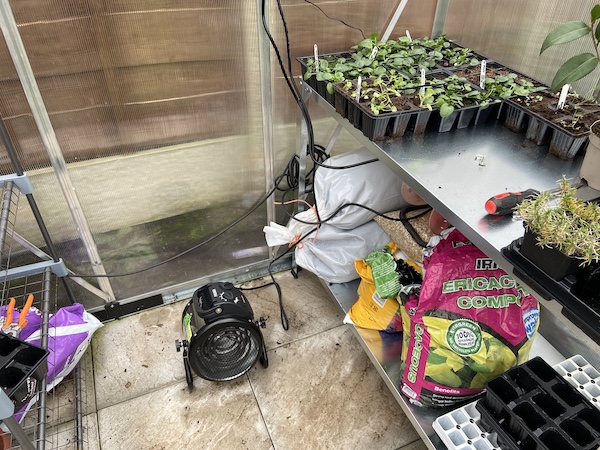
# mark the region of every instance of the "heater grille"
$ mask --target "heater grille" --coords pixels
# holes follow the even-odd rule
[[[268,367],[268,360],[266,348],[260,328],[265,326],[265,320],[262,316],[258,321],[254,321],[252,308],[243,293],[228,282],[217,282],[208,284],[196,290],[184,310],[182,316],[182,327],[186,339],[176,342],[177,352],[183,349],[184,365],[189,389],[193,388],[193,372],[205,379],[212,381],[229,381],[241,376],[250,370],[258,359],[264,367]]]
[[[194,341],[190,349],[189,359],[194,371],[203,378],[214,381],[227,381],[240,376],[245,373],[253,366],[259,355],[261,348],[262,339],[256,331],[238,322],[234,324],[228,324],[204,333],[201,338]]]

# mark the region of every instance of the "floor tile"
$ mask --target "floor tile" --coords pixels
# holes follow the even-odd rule
[[[402,447],[396,450],[428,450],[428,448],[425,444],[421,439],[418,440],[412,443]]]
[[[78,446],[76,434],[76,425],[74,421],[64,423],[52,428],[47,429],[46,448],[49,449],[72,450],[78,450],[82,449],[89,450],[100,450],[97,419],[96,413],[82,417],[82,422],[83,434],[81,438],[81,446]]]
[[[191,449],[214,450],[234,450],[238,449],[267,450],[273,448],[247,378],[245,376],[231,382],[223,383],[213,383],[202,380],[196,380],[194,390],[190,392],[185,381],[100,410],[98,414],[100,435],[102,450],[177,450]]]
[[[289,323],[289,330],[284,330],[281,323],[278,299],[276,290],[274,286],[243,292],[253,308],[255,319],[261,316],[268,317],[267,325],[263,332],[267,350],[338,326],[342,323],[343,317],[315,275],[303,269],[299,274],[299,278],[295,279],[289,271],[274,275],[281,286],[284,309],[288,317]],[[269,282],[269,277],[260,280],[256,280],[241,286],[259,286]]]
[[[175,339],[182,339],[181,317],[185,302],[177,303],[142,312],[126,318],[110,322],[96,332],[92,342],[96,389],[97,405],[99,409],[133,398],[185,378],[182,355],[175,350]]]
[[[275,447],[279,450],[298,449],[397,449],[418,439],[417,435],[409,421],[354,337],[350,328],[343,325],[338,327],[273,350],[269,352],[270,363],[268,369],[257,366],[249,372],[250,380]]]

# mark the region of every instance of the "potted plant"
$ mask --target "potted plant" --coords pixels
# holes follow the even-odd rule
[[[592,202],[586,202],[576,197],[576,188],[570,185],[565,176],[558,184],[558,193],[544,192],[533,198],[526,199],[516,208],[518,213],[522,218],[525,228],[525,234],[521,248],[521,253],[528,259],[555,280],[560,280],[566,276],[575,273],[581,267],[600,264],[600,205]]]
[[[600,190],[600,120],[593,122],[591,128],[591,132],[589,136],[589,142],[580,171],[580,178],[585,179],[588,185],[596,190]]]
[[[589,39],[592,45],[593,52],[587,52],[576,55],[566,60],[557,71],[551,85],[551,90],[559,90],[563,85],[573,83],[597,71],[600,60],[600,4],[595,4],[590,11],[589,23],[582,21],[574,21],[563,23],[552,30],[546,37],[540,49],[540,54],[550,47],[563,44],[584,38]],[[598,160],[600,160],[600,147],[595,144],[599,139],[590,137],[590,143],[580,171],[580,177],[585,179],[592,188],[600,189],[600,175],[598,175]],[[597,101],[600,97],[600,76],[596,81],[592,96]],[[596,133],[592,132],[595,136],[600,136],[600,126],[595,126]],[[589,163],[594,167],[588,167]]]

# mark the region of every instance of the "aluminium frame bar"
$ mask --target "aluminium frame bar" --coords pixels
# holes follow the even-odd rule
[[[34,118],[51,163],[72,216],[89,258],[94,274],[98,275],[98,283],[101,289],[109,295],[112,300],[115,296],[110,281],[105,277],[106,273],[95,242],[66,166],[66,162],[57,139],[26,52],[11,8],[8,0],[0,0],[0,25],[8,48]],[[56,255],[52,255],[54,260]]]

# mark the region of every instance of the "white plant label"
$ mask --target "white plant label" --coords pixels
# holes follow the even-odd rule
[[[487,62],[486,60],[482,60],[481,65],[480,79],[480,83],[479,84],[481,89],[484,89],[485,85],[486,72],[487,68]]]
[[[558,106],[557,104],[558,109],[563,109],[565,105],[568,93],[569,88],[569,84],[566,84],[562,87],[561,92],[559,97]]]
[[[420,96],[423,97],[424,97],[425,93],[425,70],[423,69],[421,69],[420,80],[421,85],[420,92]]]
[[[371,62],[372,61],[374,60],[376,56],[378,51],[378,47],[375,46],[372,51],[369,58]]]
[[[411,35],[409,31],[410,30],[406,30],[406,36],[408,37],[409,41],[412,41]]]
[[[314,50],[315,68],[315,72],[319,72],[319,63],[318,52],[318,48],[317,44],[314,44]]]
[[[363,77],[359,76],[357,81],[356,100],[358,102],[360,102],[360,98],[362,83],[362,78]]]

